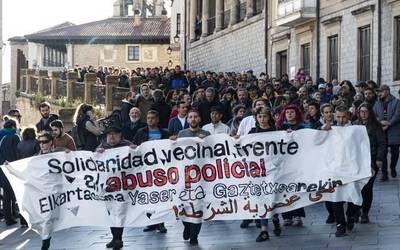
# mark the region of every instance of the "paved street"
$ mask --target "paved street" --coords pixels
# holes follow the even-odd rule
[[[200,234],[198,247],[190,247],[188,242],[184,242],[181,235],[182,229],[181,223],[167,224],[168,233],[164,235],[155,232],[145,233],[140,229],[127,229],[124,234],[125,249],[232,249],[341,249],[363,250],[372,249],[400,249],[400,208],[399,191],[400,181],[392,180],[386,183],[382,183],[378,180],[375,184],[375,198],[370,216],[372,224],[364,225],[357,224],[353,232],[342,238],[335,238],[335,225],[325,225],[326,213],[323,203],[306,209],[307,216],[304,228],[283,228],[283,234],[279,237],[272,236],[269,241],[261,243],[255,243],[259,230],[253,226],[247,229],[240,229],[238,221],[232,221],[205,223]],[[109,230],[105,228],[87,228],[75,228],[58,232],[53,236],[51,249],[105,249],[105,245],[111,238]],[[6,228],[3,221],[0,227],[0,249],[40,249],[41,240],[33,231],[25,231],[16,227]]]

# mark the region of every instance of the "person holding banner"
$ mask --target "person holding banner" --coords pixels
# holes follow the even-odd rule
[[[54,142],[53,144],[54,139],[53,135],[48,131],[42,131],[38,136],[38,141],[40,146],[40,150],[38,154],[37,155],[49,154],[57,151],[54,146]],[[50,246],[51,237],[43,239],[42,240],[42,245],[41,250],[48,250]]]
[[[347,212],[346,210],[347,222],[346,219],[344,209],[344,202],[325,202],[327,210],[328,210],[329,214],[328,218],[326,222],[329,224],[336,222],[336,228],[335,237],[342,237],[346,235],[346,228],[348,231],[352,231],[354,227],[355,219],[357,212],[357,207],[353,203],[349,202],[347,204]],[[351,126],[350,118],[350,114],[346,106],[338,106],[335,110],[335,122],[336,126],[343,127]],[[331,129],[331,125],[327,125],[322,129],[327,131]]]
[[[106,151],[104,150],[115,148],[127,146],[131,146],[131,148],[136,148],[135,144],[134,146],[130,141],[125,140],[122,136],[122,132],[121,128],[114,125],[113,125],[105,131],[106,135],[106,140],[104,141],[97,147],[96,152],[99,153],[103,153]],[[111,241],[112,242],[107,243],[106,246],[108,248],[116,249],[121,249],[123,246],[122,236],[124,227],[111,227],[110,229],[113,237]]]
[[[148,110],[146,118],[147,124],[148,125],[138,130],[133,140],[133,145],[138,146],[145,142],[166,139],[170,138],[170,134],[168,130],[161,127],[159,123],[159,113],[154,110]],[[167,229],[165,228],[164,223],[159,223],[161,224],[151,225],[147,226],[143,231],[145,232],[157,230],[161,233],[167,233]]]
[[[277,123],[276,121],[277,126],[277,130],[284,130],[290,133],[293,131],[303,129],[307,127],[304,123],[304,119],[302,114],[298,107],[294,105],[290,105],[284,108],[284,109],[278,118]],[[284,221],[284,226],[291,226],[291,225],[300,227],[304,225],[303,224],[301,217],[305,217],[305,212],[304,208],[300,208],[282,214]]]
[[[256,126],[251,129],[249,133],[250,134],[267,132],[276,131],[275,126],[272,115],[269,109],[265,107],[260,107],[256,109],[255,115],[256,121]],[[258,237],[256,238],[256,242],[261,242],[265,241],[269,239],[268,228],[268,219],[261,219],[260,221],[261,227],[261,231]],[[281,233],[281,229],[278,214],[274,214],[273,221],[274,228],[273,232],[278,237]],[[242,223],[248,222],[250,220],[244,220]]]
[[[189,128],[182,130],[178,133],[178,138],[193,137],[205,138],[205,137],[210,135],[210,133],[200,128],[200,114],[197,110],[191,109],[193,110],[189,111],[187,121],[189,125]],[[200,232],[202,223],[197,224],[183,221],[184,228],[183,235],[183,239],[185,240],[189,240],[190,238],[190,244],[193,245],[197,245],[198,243],[198,236]]]
[[[387,143],[386,145],[385,135],[381,124],[378,120],[375,114],[371,105],[367,103],[362,103],[359,107],[357,111],[357,115],[358,119],[355,123],[357,125],[361,125],[366,126],[370,144],[372,176],[368,183],[363,187],[362,192],[363,202],[361,208],[361,216],[360,223],[364,224],[370,221],[368,215],[372,204],[373,198],[373,186],[378,170],[382,168],[383,162],[386,156],[386,151]]]
[[[4,123],[4,127],[0,131],[0,165],[5,163],[14,161],[18,159],[17,145],[21,141],[19,136],[17,132],[17,121],[11,118]],[[16,203],[16,198],[12,187],[10,183],[4,173],[0,167],[0,187],[4,190],[3,199],[3,207],[4,217],[6,221],[6,225],[9,226],[13,225],[17,223],[17,221],[15,221],[13,212],[15,211]],[[21,220],[21,224],[23,224],[24,220]]]

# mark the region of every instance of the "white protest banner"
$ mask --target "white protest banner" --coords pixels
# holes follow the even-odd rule
[[[44,237],[48,236],[54,231],[77,226],[113,226],[136,227],[179,219],[194,222],[217,220],[232,220],[260,218],[269,218],[275,213],[280,213],[324,201],[349,201],[358,204],[362,203],[361,190],[371,175],[371,167],[369,141],[365,127],[357,126],[343,128],[335,127],[329,132],[305,129],[289,133],[285,131],[247,135],[237,140],[223,134],[202,138],[183,138],[176,141],[166,140],[145,143],[134,150],[128,147],[110,149],[101,154],[83,151],[66,153],[62,152],[39,156],[10,163],[2,167],[13,188],[23,214],[33,229]]]

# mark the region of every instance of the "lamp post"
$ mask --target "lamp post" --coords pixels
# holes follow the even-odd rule
[[[172,49],[170,45],[167,49],[167,54],[170,55],[172,54]]]
[[[174,37],[174,41],[175,43],[179,43],[180,39],[179,35],[177,33]]]

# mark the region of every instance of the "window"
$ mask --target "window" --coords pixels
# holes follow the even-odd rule
[[[177,14],[176,25],[177,25],[176,28],[176,35],[180,35],[181,33],[181,14],[179,13]]]
[[[369,25],[364,27],[359,28],[358,33],[359,38],[358,59],[358,80],[363,81],[371,80],[370,79],[371,75],[370,74],[370,61],[371,57],[370,52],[371,47],[370,41],[371,43],[371,34],[370,27]]]
[[[128,46],[128,61],[139,61],[140,59],[140,50],[139,46]]]
[[[279,52],[276,55],[276,75],[279,79],[280,78],[285,74],[287,74],[287,50]]]
[[[338,35],[333,35],[335,36],[328,37],[328,78],[331,82],[334,79],[338,79]]]
[[[302,59],[301,67],[303,68],[306,75],[306,76],[310,76],[310,44],[308,43],[301,46],[301,61]]]
[[[400,80],[400,16],[399,16],[395,18],[395,40],[394,46],[395,64],[394,80]]]

